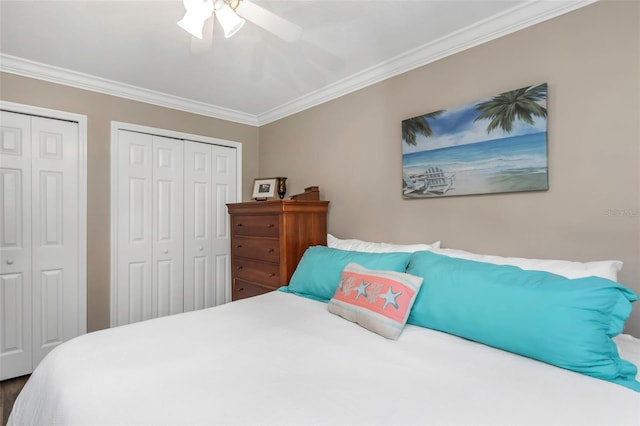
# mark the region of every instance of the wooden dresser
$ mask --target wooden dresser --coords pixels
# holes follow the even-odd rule
[[[327,228],[326,219],[329,201],[313,200],[269,200],[227,204],[230,216],[231,234],[232,301],[261,294],[287,285],[300,259],[307,248],[314,245],[326,245]]]

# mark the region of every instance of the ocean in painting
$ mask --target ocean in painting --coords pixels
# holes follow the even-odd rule
[[[436,149],[403,154],[404,197],[446,196],[540,190],[548,190],[546,132],[534,133]],[[409,191],[407,180],[422,176],[426,169],[440,167],[446,176],[454,176],[452,186],[443,194],[431,194],[418,191]]]

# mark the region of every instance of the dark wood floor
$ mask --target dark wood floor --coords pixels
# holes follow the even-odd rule
[[[18,377],[0,382],[0,417],[2,420],[2,426],[7,425],[8,418],[14,403],[18,395],[29,377],[29,375]]]

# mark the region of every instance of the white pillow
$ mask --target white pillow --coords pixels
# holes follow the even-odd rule
[[[561,260],[531,259],[511,257],[504,257],[492,255],[484,255],[472,253],[461,250],[445,248],[441,249],[431,249],[432,252],[452,257],[500,265],[510,265],[519,267],[525,270],[530,270],[545,271],[571,279],[591,276],[595,276],[611,280],[617,282],[617,274],[621,269],[624,264],[620,261],[604,261],[582,262]]]
[[[640,366],[640,339],[634,337],[628,334],[622,333],[612,338],[617,347],[618,351],[619,357],[623,359],[631,362],[637,366]],[[636,380],[640,380],[640,368],[636,376]]]
[[[339,239],[330,234],[327,234],[327,247],[348,251],[353,251],[373,253],[407,252],[412,253],[418,251],[431,250],[440,247],[440,241],[429,244],[412,244],[406,245],[386,243],[369,242],[355,239]]]

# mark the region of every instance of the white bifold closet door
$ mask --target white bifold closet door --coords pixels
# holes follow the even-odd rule
[[[78,123],[32,116],[0,110],[1,135],[0,142],[0,308],[0,380],[30,373],[48,352],[61,343],[85,332],[87,322],[82,322],[78,300],[80,292],[79,261],[79,135]]]
[[[117,276],[114,281],[115,293],[112,325],[121,325],[152,318],[218,305],[229,300],[230,278],[230,261],[229,228],[226,204],[236,200],[236,149],[227,147],[171,138],[118,129],[118,144],[117,233]]]
[[[236,202],[236,149],[217,145],[185,141],[184,150],[185,165],[184,186],[184,312],[218,305],[230,300],[230,232],[226,203]]]

